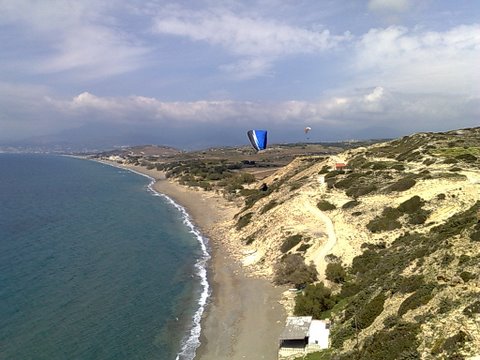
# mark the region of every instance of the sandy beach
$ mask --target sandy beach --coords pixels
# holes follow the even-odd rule
[[[286,288],[274,286],[267,280],[247,276],[241,265],[232,255],[232,250],[224,238],[224,226],[239,209],[233,204],[228,202],[220,196],[209,192],[196,191],[167,180],[162,172],[137,166],[128,166],[128,168],[156,179],[155,190],[168,196],[187,210],[195,224],[209,240],[212,254],[209,269],[208,279],[212,287],[212,294],[202,320],[201,344],[197,351],[196,359],[202,360],[245,359],[277,359],[278,338],[285,324],[286,314],[285,310],[279,302]]]

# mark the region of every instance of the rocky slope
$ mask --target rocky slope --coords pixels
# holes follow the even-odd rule
[[[250,191],[244,191],[246,205],[231,223],[228,240],[243,263],[256,274],[269,277],[280,283],[289,281],[283,264],[300,255],[307,265],[313,263],[318,271],[318,278],[333,290],[334,307],[326,313],[333,321],[330,357],[341,359],[355,356],[360,359],[459,359],[480,354],[480,156],[480,127],[442,133],[422,133],[389,142],[351,150],[329,157],[308,156],[297,159],[262,181],[267,185],[259,190],[260,183],[249,184]],[[325,279],[325,270],[329,262],[340,263],[347,275],[335,283]]]

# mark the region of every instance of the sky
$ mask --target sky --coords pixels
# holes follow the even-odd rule
[[[195,0],[129,0],[0,0],[0,144],[34,141],[87,142],[106,146],[149,143],[188,148],[247,144],[246,130],[268,129],[270,143],[327,141],[395,137],[426,131],[441,131],[480,125],[480,2],[476,0]],[[307,140],[303,130],[306,126],[312,127]]]

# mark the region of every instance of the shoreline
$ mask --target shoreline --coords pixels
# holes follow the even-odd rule
[[[207,280],[210,287],[210,295],[205,306],[200,324],[201,329],[199,338],[200,344],[196,351],[195,359],[202,360],[235,359],[277,359],[278,345],[278,338],[285,324],[286,312],[280,301],[285,288],[274,286],[269,280],[249,277],[247,271],[233,255],[235,250],[223,240],[230,221],[239,210],[236,206],[215,193],[191,189],[168,180],[163,173],[155,169],[149,170],[144,167],[129,165],[121,165],[109,162],[104,163],[129,170],[151,177],[154,181],[152,188],[157,192],[165,195],[185,209],[196,228],[207,238],[209,243],[210,257],[207,267]]]

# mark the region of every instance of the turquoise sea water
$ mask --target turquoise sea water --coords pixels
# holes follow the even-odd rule
[[[206,281],[204,264],[208,257],[202,239],[192,226],[182,209],[149,189],[150,179],[127,171],[91,161],[59,156],[0,154],[0,359],[191,359],[198,344],[199,320],[208,289]]]

